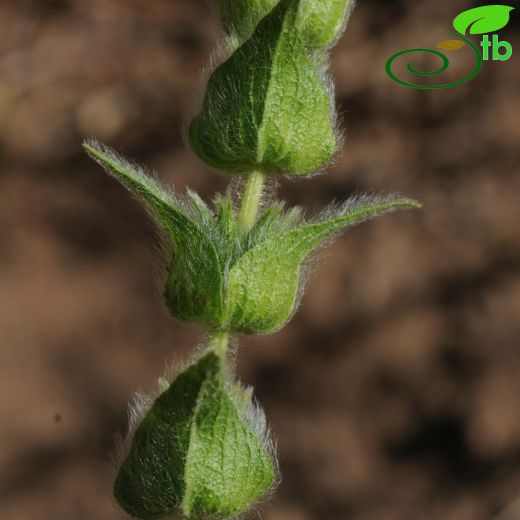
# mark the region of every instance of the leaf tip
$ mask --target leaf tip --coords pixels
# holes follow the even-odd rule
[[[422,202],[412,199],[400,199],[402,200],[397,200],[396,203],[399,207],[401,207],[405,209],[422,209],[424,206]]]
[[[109,152],[106,146],[101,143],[94,138],[88,138],[82,141],[82,146],[83,150],[93,159],[97,162],[104,159]]]
[[[91,153],[95,151],[99,146],[99,145],[98,141],[94,138],[88,138],[84,139],[81,146],[87,153]]]

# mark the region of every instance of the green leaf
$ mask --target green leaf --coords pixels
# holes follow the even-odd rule
[[[246,40],[250,37],[260,20],[266,16],[277,4],[279,0],[219,0],[220,13],[225,33],[230,37],[240,43]]]
[[[298,24],[300,30],[304,36],[307,43],[311,46],[317,48],[327,48],[333,45],[340,36],[346,24],[348,11],[352,4],[350,0],[306,0],[300,2],[300,8]]]
[[[127,161],[110,148],[94,140],[88,140],[83,143],[83,147],[92,159],[105,169],[106,172],[115,178],[135,196],[138,200],[144,204],[158,225],[164,229],[168,229],[171,213],[178,210],[175,198],[164,190],[157,181],[147,174],[138,166]]]
[[[233,241],[238,235],[238,228],[236,219],[236,215],[231,197],[227,196],[220,196],[218,195],[215,201],[215,206],[217,210],[216,219],[217,232],[221,235],[229,238]]]
[[[304,36],[307,44],[314,48],[326,48],[331,46],[341,34],[346,23],[347,14],[352,4],[351,0],[299,0],[299,6],[297,27]],[[236,46],[247,40],[253,33],[259,22],[273,10],[279,0],[219,0],[221,16],[225,33],[229,36]]]
[[[341,231],[358,223],[380,214],[402,208],[420,207],[417,203],[408,199],[394,198],[373,198],[363,197],[349,200],[340,210],[335,211],[333,217],[301,226],[285,232],[271,236],[245,253],[230,270],[227,278],[226,301],[226,325],[229,330],[245,333],[270,333],[280,328],[290,319],[296,308],[301,290],[301,277],[302,265],[311,252]]]
[[[454,19],[453,26],[458,32],[464,35],[470,29],[469,34],[482,34],[491,33],[500,30],[508,24],[510,17],[510,12],[515,8],[505,5],[488,5],[471,9],[463,12]]]
[[[215,215],[213,221],[213,227],[212,234],[215,245],[221,253],[224,269],[226,269],[230,262],[240,254],[241,245],[236,213],[233,204],[232,198],[228,196],[217,195],[214,203],[215,207]]]
[[[251,425],[251,413],[246,410],[251,407],[250,393],[234,385],[230,387],[225,374],[226,368],[221,358],[210,352],[177,377],[168,390],[159,396],[136,430],[132,442],[130,451],[119,471],[114,487],[114,493],[121,506],[130,514],[143,520],[158,520],[180,512],[187,518],[213,517],[226,518],[240,514],[248,509],[271,488],[275,481],[275,465],[262,437],[262,425]]]
[[[253,226],[251,230],[245,237],[244,251],[250,249],[256,245],[266,240],[269,236],[287,231],[295,227],[302,217],[302,210],[298,206],[284,213],[284,205],[278,202],[268,206],[260,216],[257,221]]]
[[[172,195],[168,193],[153,179],[136,166],[123,159],[107,147],[93,141],[88,141],[83,146],[94,160],[132,192],[140,201],[144,203],[157,223],[167,231],[173,245],[174,253],[167,277],[165,297],[172,314],[180,320],[194,323],[217,324],[221,322],[223,307],[223,263],[211,239],[202,227],[212,218],[210,211],[201,199],[193,193],[188,194],[191,204],[183,204]]]
[[[190,140],[193,148],[200,158],[212,166],[233,173],[257,171],[272,174],[305,174],[313,172],[330,162],[336,150],[337,143],[331,95],[320,71],[320,65],[307,49],[306,44],[296,27],[298,15],[298,1],[282,0],[258,25],[253,35],[222,64],[210,77],[200,114],[193,121],[190,128]]]

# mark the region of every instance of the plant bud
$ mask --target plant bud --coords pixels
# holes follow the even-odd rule
[[[179,511],[187,519],[198,519],[204,517],[227,518],[242,514],[271,489],[276,479],[276,464],[271,455],[263,415],[251,404],[250,395],[246,390],[228,382],[223,360],[215,354],[209,352],[177,377],[167,390],[157,398],[133,434],[129,453],[122,463],[114,485],[114,494],[121,507],[131,515],[142,520],[157,520],[168,517]]]
[[[332,95],[322,74],[322,66],[308,49],[303,37],[298,30],[298,3],[290,0],[282,0],[258,25],[252,36],[215,70],[208,82],[200,114],[192,122],[189,133],[191,145],[199,157],[209,165],[231,173],[258,171],[269,174],[285,174],[300,175],[314,172],[329,163],[336,152],[337,140]]]

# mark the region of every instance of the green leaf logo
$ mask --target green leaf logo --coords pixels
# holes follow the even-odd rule
[[[469,34],[485,34],[494,32],[500,30],[508,24],[510,17],[510,13],[515,7],[503,5],[488,5],[464,11],[455,18],[453,24],[454,28],[460,33],[464,35],[469,30]]]

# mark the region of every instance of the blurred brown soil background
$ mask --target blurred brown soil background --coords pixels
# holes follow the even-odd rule
[[[520,494],[520,175],[520,58],[516,53],[508,63],[487,63],[478,77],[462,87],[432,93],[409,89],[392,82],[383,72],[387,57],[400,50],[418,46],[435,47],[457,13],[481,3],[360,0],[346,33],[331,56],[338,103],[348,138],[335,166],[317,178],[282,182],[279,196],[314,210],[356,192],[401,192],[424,201],[424,210],[391,215],[351,230],[324,252],[299,312],[286,330],[271,337],[240,338],[239,376],[254,387],[278,441],[283,481],[273,501],[260,509],[265,520],[518,520],[520,512],[513,504]],[[160,179],[182,192],[188,185],[207,199],[225,188],[229,178],[204,167],[182,143],[182,125],[197,97],[201,73],[221,36],[216,16],[204,0],[5,0],[0,2],[0,513],[1,520],[115,520],[127,518],[111,500],[109,459],[115,433],[125,431],[127,406],[135,391],[150,389],[172,360],[185,360],[199,340],[201,331],[168,318],[153,271],[155,243],[153,228],[139,205],[80,151],[81,139],[93,135],[157,172]],[[500,33],[520,53],[517,12],[510,27]],[[453,78],[463,70],[465,61],[455,60]]]

